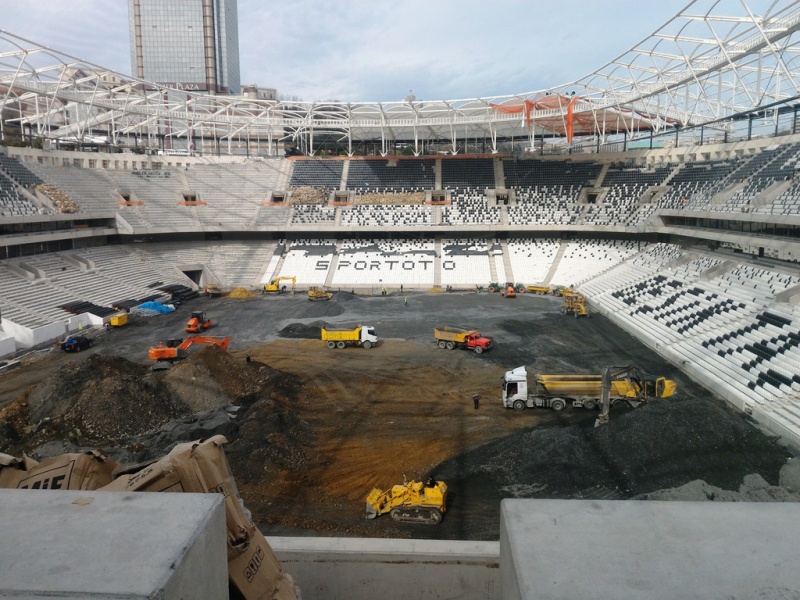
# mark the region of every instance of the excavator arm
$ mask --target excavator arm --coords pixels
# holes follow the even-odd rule
[[[610,395],[613,381],[625,379],[633,384],[631,387],[637,391],[637,397],[630,400],[635,401],[645,401],[645,390],[642,383],[642,375],[636,367],[628,366],[624,367],[608,367],[603,370],[601,385],[600,412],[595,422],[595,427],[606,424],[609,420],[610,402]]]

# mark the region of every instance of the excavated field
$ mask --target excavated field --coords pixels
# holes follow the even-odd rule
[[[719,490],[739,490],[745,477],[763,492],[759,499],[795,500],[794,494],[776,487],[790,452],[719,400],[601,316],[578,320],[560,315],[558,298],[524,295],[514,299],[475,293],[408,295],[408,307],[401,296],[362,297],[340,292],[330,302],[308,302],[304,296],[198,299],[175,313],[138,321],[102,337],[91,350],[73,356],[54,351],[27,358],[19,368],[0,374],[0,452],[40,457],[98,446],[121,463],[134,464],[160,457],[177,442],[222,433],[230,439],[226,451],[242,497],[265,533],[280,534],[498,540],[501,498],[667,498],[725,496]],[[676,379],[679,392],[673,399],[652,402],[637,409],[614,407],[608,427],[593,428],[595,413],[577,409],[515,412],[500,405],[500,383],[504,371],[524,364],[536,372],[598,372],[607,365],[635,364],[643,371]],[[446,517],[437,527],[393,523],[388,517],[364,520],[364,500],[370,489],[430,475],[447,482],[450,492]],[[212,345],[191,350],[191,357],[167,373],[151,373],[146,355],[147,347],[180,334],[189,310],[204,309],[216,324],[207,334],[232,337],[228,353]],[[320,326],[372,324],[384,341],[374,349],[328,350],[318,338]],[[433,342],[433,327],[445,324],[476,328],[495,340],[495,349],[481,356],[461,350],[439,350]],[[473,409],[472,394],[481,394],[480,409]]]

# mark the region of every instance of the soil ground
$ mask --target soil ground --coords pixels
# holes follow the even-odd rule
[[[101,444],[109,455],[124,463],[153,459],[185,436],[222,432],[230,439],[226,451],[242,496],[264,533],[351,536],[498,540],[501,498],[633,498],[700,479],[725,490],[737,490],[746,475],[757,474],[774,486],[790,452],[734,410],[604,318],[575,319],[561,315],[559,298],[527,295],[508,300],[498,295],[467,293],[408,295],[407,307],[402,296],[367,297],[338,292],[331,301],[309,302],[303,294],[243,299],[201,297],[172,314],[138,320],[99,338],[94,348],[73,356],[56,351],[28,356],[18,368],[0,375],[0,407],[7,405],[5,431],[0,414],[0,451],[41,456]],[[614,406],[608,426],[593,428],[596,413],[574,408],[558,413],[543,409],[519,412],[501,407],[500,382],[505,371],[525,364],[532,373],[600,373],[605,366],[628,364],[677,380],[678,392],[672,399],[653,401],[636,409]],[[364,499],[371,489],[432,475],[449,485],[448,510],[443,522],[435,527],[397,524],[387,517],[366,521]],[[207,334],[232,337],[227,355],[213,346],[194,351],[186,363],[149,383],[147,347],[182,333],[189,310],[206,310],[215,325]],[[495,348],[480,356],[464,350],[439,350],[433,342],[433,327],[444,324],[475,328],[494,339]],[[373,325],[383,341],[377,348],[330,350],[319,340],[319,327],[324,325]],[[136,402],[116,410],[130,422],[145,411],[152,434],[109,422],[112,403],[98,400],[113,386],[115,403]],[[76,392],[72,412],[54,408],[73,391],[64,381],[97,379],[106,378]],[[42,414],[58,410],[60,427],[41,425]],[[472,394],[481,394],[479,410],[473,407]],[[108,356],[122,357],[136,365],[108,360]],[[77,414],[91,410],[93,397],[97,415]]]

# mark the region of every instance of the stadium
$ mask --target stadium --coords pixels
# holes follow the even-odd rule
[[[272,282],[303,294],[310,288],[334,293],[327,308],[296,309],[297,297],[256,295],[249,308],[230,309],[221,320],[240,318],[239,340],[256,359],[289,371],[291,361],[320,361],[320,381],[336,369],[310,345],[289,349],[286,332],[338,317],[387,319],[385,337],[425,341],[435,323],[413,324],[426,316],[501,328],[498,343],[518,344],[513,351],[488,356],[509,369],[526,360],[596,369],[619,356],[670,371],[697,397],[680,424],[698,417],[689,439],[715,438],[696,406],[725,407],[724,423],[748,423],[718,438],[779,440],[782,445],[767,461],[777,479],[778,462],[800,447],[800,153],[799,2],[728,3],[697,0],[633,48],[581,79],[517,95],[437,101],[343,102],[276,101],[175,90],[113,72],[0,30],[0,355],[12,367],[78,331],[101,331],[119,311],[169,325],[130,331],[126,357],[144,362],[145,340],[156,343],[185,322],[185,314],[149,318],[140,307],[150,302],[216,309],[206,289],[261,291]],[[563,496],[534,493],[516,497],[627,499],[633,497],[585,468],[586,481],[564,486]],[[553,317],[562,299],[532,296],[535,287],[570,288],[583,296],[592,322]],[[649,433],[678,432],[665,407],[621,411],[621,422],[648,421]],[[500,595],[498,575],[478,575],[461,597],[539,597]],[[527,425],[586,427],[586,417],[546,415]],[[401,347],[388,345],[387,356],[405,369],[421,369]],[[442,535],[414,531],[414,536],[457,541],[460,530],[445,521]],[[527,327],[545,333],[553,348],[539,352]],[[440,369],[479,370],[471,355]],[[686,442],[685,466],[709,449]],[[255,311],[271,324],[267,338],[247,337],[260,326]],[[594,434],[593,447],[612,455],[616,446]],[[746,471],[769,452],[741,442],[741,453],[759,454]],[[354,382],[372,367],[360,363],[349,366]],[[279,343],[268,350],[249,350],[244,341]],[[518,294],[519,306],[497,293],[510,285]],[[389,322],[391,314],[410,306],[415,315]],[[438,472],[457,472],[444,453]],[[523,427],[509,410],[508,431]],[[671,473],[657,483],[685,484]],[[474,375],[486,403],[489,386]],[[486,538],[504,528],[498,516]],[[636,468],[621,460],[617,474]],[[799,589],[787,574],[783,589]],[[498,441],[503,432],[494,431],[483,441]],[[397,303],[374,308],[387,295]],[[427,386],[436,377],[416,371]],[[346,532],[366,537],[355,523]]]

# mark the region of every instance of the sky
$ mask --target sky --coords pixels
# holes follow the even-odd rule
[[[238,0],[241,83],[277,89],[280,95],[303,100],[398,101],[412,93],[419,100],[449,100],[523,93],[573,81],[603,66],[647,37],[687,5],[684,0],[497,0]],[[99,66],[130,75],[131,65],[127,0],[0,0],[0,29]]]

